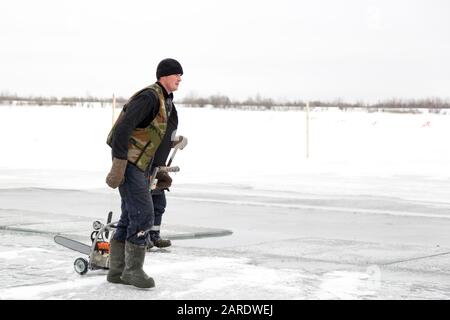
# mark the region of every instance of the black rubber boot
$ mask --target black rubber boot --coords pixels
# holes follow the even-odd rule
[[[125,266],[125,242],[119,241],[112,239],[110,242],[109,270],[107,277],[107,281],[113,283],[122,283],[121,276]]]
[[[155,281],[144,272],[143,267],[146,251],[146,246],[142,246],[134,244],[126,240],[125,245],[125,267],[122,274],[121,279],[124,284],[130,284],[139,288],[151,288],[155,286]]]
[[[171,241],[168,239],[162,239],[160,236],[160,232],[158,231],[150,231],[150,238],[153,245],[159,248],[163,248],[170,247],[171,245]]]
[[[159,248],[163,248],[170,247],[171,245],[171,241],[168,239],[160,239],[162,238],[158,239],[154,241],[153,242],[155,246]]]

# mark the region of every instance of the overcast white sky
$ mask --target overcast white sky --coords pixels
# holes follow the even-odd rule
[[[180,61],[185,71],[178,98],[193,93],[203,97],[212,94],[224,94],[236,99],[243,99],[258,94],[276,99],[335,99],[373,101],[394,97],[419,98],[434,96],[450,98],[450,0],[329,0],[303,1],[296,0],[258,1],[232,0],[220,1],[204,0],[138,1],[92,0],[63,1],[59,0],[1,0],[0,5],[0,91],[12,93],[56,96],[88,94],[109,97],[113,94],[128,97],[135,91],[155,81],[156,64],[163,58],[172,57]]]

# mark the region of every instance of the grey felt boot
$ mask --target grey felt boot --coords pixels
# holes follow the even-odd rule
[[[130,284],[140,288],[151,288],[155,286],[155,281],[144,272],[143,267],[146,251],[146,247],[134,244],[126,240],[125,245],[125,267],[121,277],[122,282],[125,284]]]
[[[112,239],[110,243],[109,269],[107,277],[107,281],[113,283],[122,283],[121,276],[125,266],[125,241],[119,241]]]

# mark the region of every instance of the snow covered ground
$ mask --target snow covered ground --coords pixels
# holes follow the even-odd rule
[[[305,112],[247,111],[179,108],[180,125],[178,133],[189,137],[189,147],[178,153],[174,164],[181,166],[181,172],[174,175],[174,185],[168,196],[168,208],[163,224],[163,232],[174,240],[171,248],[147,253],[145,269],[155,279],[156,287],[150,291],[106,283],[106,272],[98,270],[79,277],[73,270],[73,260],[81,255],[55,244],[52,235],[62,232],[88,244],[92,220],[103,219],[111,209],[117,217],[120,211],[118,191],[107,189],[104,179],[110,167],[110,151],[104,141],[112,123],[110,108],[60,107],[22,107],[0,106],[0,271],[0,299],[370,299],[450,299],[450,198],[450,150],[447,144],[449,114],[399,114],[313,110],[310,114],[309,157],[306,158]],[[231,230],[233,235],[188,239],[189,235]]]

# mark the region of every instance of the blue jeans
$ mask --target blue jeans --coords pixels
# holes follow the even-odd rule
[[[119,190],[121,198],[121,206],[122,212],[114,237],[115,240],[122,241],[126,240],[137,245],[144,245],[148,243],[148,232],[145,237],[136,235],[141,231],[149,230],[153,225],[154,221],[154,211],[152,199],[149,189],[149,170],[143,172],[133,165],[128,162],[125,174],[125,179],[123,184],[119,186]]]

